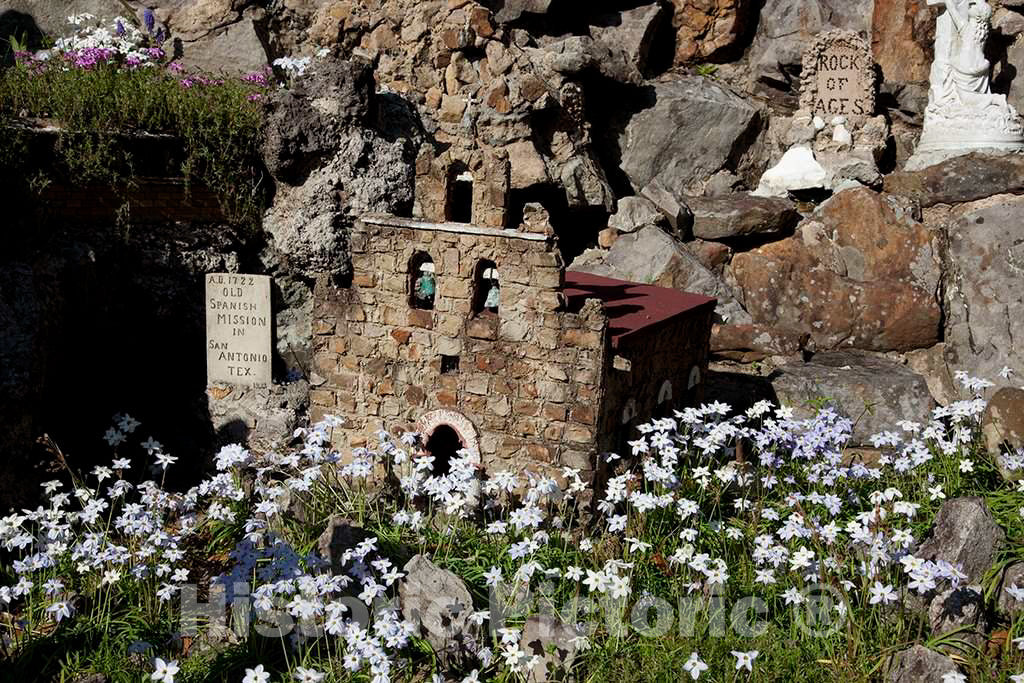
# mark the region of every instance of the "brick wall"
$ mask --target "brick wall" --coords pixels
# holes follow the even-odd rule
[[[325,414],[337,414],[349,420],[335,435],[345,445],[360,445],[381,426],[393,431],[413,427],[422,416],[438,409],[460,412],[475,428],[483,465],[489,469],[531,463],[538,467],[567,465],[588,471],[592,469],[608,351],[607,319],[599,302],[589,301],[578,314],[562,311],[563,267],[553,236],[392,218],[368,219],[358,224],[351,237],[353,280],[350,288],[335,288],[322,282],[317,289],[314,332],[316,385],[311,394],[314,420]],[[435,265],[437,287],[434,311],[410,307],[408,267],[416,252],[428,252]],[[498,313],[472,313],[473,275],[482,258],[495,263],[501,278],[501,302]],[[441,354],[460,358],[457,372],[442,373]]]

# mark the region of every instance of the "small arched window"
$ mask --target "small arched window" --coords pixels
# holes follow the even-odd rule
[[[672,389],[672,385],[670,380],[665,380],[662,384],[657,399],[657,404],[660,405],[672,401],[673,396]]]
[[[432,258],[425,252],[415,252],[409,262],[409,287],[410,307],[431,311],[434,307],[436,288],[435,267]]]
[[[701,375],[699,367],[695,366],[691,370],[689,377],[688,385],[688,389],[692,389],[700,383],[701,379]]]
[[[472,173],[460,162],[455,162],[450,168],[448,174],[448,181],[446,191],[446,219],[453,222],[466,223],[472,223],[472,212],[474,188],[474,179]]]
[[[474,278],[472,308],[474,315],[486,312],[497,314],[500,303],[500,277],[496,265],[492,260],[481,259],[474,270]]]

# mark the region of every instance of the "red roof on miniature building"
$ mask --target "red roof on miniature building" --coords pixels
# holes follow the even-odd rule
[[[619,347],[621,341],[634,333],[704,307],[714,307],[717,301],[713,298],[663,287],[648,285],[575,271],[565,271],[563,292],[566,296],[571,310],[579,310],[587,299],[597,299],[603,302],[605,311],[609,318],[609,325],[613,349]]]

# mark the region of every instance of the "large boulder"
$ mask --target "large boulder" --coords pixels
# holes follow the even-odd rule
[[[618,200],[616,212],[608,218],[608,226],[622,233],[632,233],[644,227],[661,225],[667,222],[665,217],[651,201],[643,197],[637,196],[627,196]]]
[[[967,586],[962,585],[955,588],[949,588],[933,598],[928,608],[928,616],[933,638],[956,632],[955,638],[980,647],[985,641],[984,599],[981,586],[977,585]]]
[[[794,236],[734,256],[729,269],[741,300],[755,322],[804,329],[810,334],[814,350],[854,348],[878,351],[905,350],[930,346],[940,340],[943,315],[938,296],[942,272],[938,237],[913,218],[913,210],[867,189],[859,188],[839,192],[800,223]]]
[[[978,584],[995,561],[997,553],[1005,538],[1005,533],[996,522],[984,499],[977,497],[962,497],[945,501],[936,516],[930,534],[913,554],[917,557],[930,561],[943,560],[957,567],[966,575],[968,584]]]
[[[737,43],[742,40],[747,30],[757,20],[757,3],[747,0],[671,0],[674,9],[672,23],[676,31],[675,64],[681,64],[698,60],[707,61],[718,61],[731,55],[739,47]]]
[[[954,209],[948,231],[948,272],[946,280],[946,353],[949,367],[969,370],[973,375],[1000,382],[998,375],[1003,366],[1009,367],[1018,379],[1024,377],[1024,318],[1020,315],[1024,302],[1024,244],[1019,227],[1024,219],[1024,197],[1000,196]]]
[[[548,680],[551,673],[562,674],[571,670],[576,654],[579,649],[579,638],[582,634],[571,626],[552,616],[536,615],[528,617],[524,624],[519,648],[529,656],[537,655],[539,658],[529,672],[526,680],[530,683],[542,683]]]
[[[472,596],[464,582],[455,574],[439,567],[422,555],[415,555],[404,567],[405,577],[400,583],[399,594],[403,618],[416,626],[421,634],[448,665],[457,661],[470,646],[478,629],[470,619],[473,609]]]
[[[1006,567],[1003,573],[999,587],[999,592],[996,599],[996,607],[1001,613],[1017,616],[1024,610],[1024,595],[1019,594],[1024,590],[1024,562],[1016,562]]]
[[[747,52],[752,76],[762,82],[785,86],[795,79],[801,70],[803,52],[817,34],[836,28],[846,29],[866,33],[870,32],[873,0],[766,0],[761,8],[757,31],[753,43]]]
[[[887,679],[891,683],[941,683],[944,674],[958,671],[956,663],[948,657],[933,651],[921,645],[915,645],[893,655]]]
[[[900,171],[887,175],[884,181],[884,192],[903,196],[918,202],[923,208],[939,204],[954,204],[967,202],[1007,193],[1024,194],[1024,155],[1011,154],[1001,155],[992,155],[976,152],[967,155],[957,156],[915,171]]]
[[[717,276],[705,267],[672,237],[656,227],[645,227],[634,233],[621,235],[608,250],[587,250],[571,264],[570,269],[624,280],[667,287],[717,297],[716,317],[722,322],[748,323],[751,319],[736,301],[729,287]]]
[[[651,84],[649,107],[633,115],[620,136],[621,166],[636,191],[650,185],[658,185],[676,194],[703,194],[703,184],[720,169],[738,170],[756,156],[756,142],[766,120],[762,108],[725,86],[696,75],[681,75]],[[763,169],[759,167],[751,175],[756,178]]]
[[[1021,467],[1021,457],[1024,453],[1024,395],[1024,390],[1013,387],[1004,387],[996,392],[989,401],[982,417],[982,433],[986,449],[1006,480],[1015,480],[1024,477],[1024,471]]]
[[[15,25],[19,33],[28,29],[31,24],[51,39],[61,37],[68,34],[72,28],[67,21],[68,16],[83,13],[92,14],[102,21],[111,21],[118,16],[127,16],[132,12],[117,0],[5,0],[0,8],[0,14],[17,13],[21,15],[21,20]],[[11,21],[13,17],[5,16],[5,21]],[[4,39],[10,35],[5,33]]]
[[[608,48],[616,61],[620,61],[620,68],[630,71],[639,76],[646,75],[652,46],[665,14],[663,6],[656,2],[620,12],[607,17],[589,28],[591,37]]]
[[[887,84],[902,84],[928,81],[934,36],[935,14],[925,0],[874,0],[871,34],[873,55],[882,72],[882,80]]]
[[[815,413],[814,399],[828,398],[841,413],[855,422],[851,445],[868,445],[872,435],[891,428],[897,422],[904,419],[927,423],[934,403],[924,378],[904,366],[884,358],[861,352],[841,351],[816,354],[809,362],[789,363],[778,368],[770,380],[780,402],[793,407],[798,417],[810,417]]]
[[[685,201],[693,215],[692,233],[694,237],[706,240],[728,240],[732,238],[776,236],[791,230],[801,219],[793,203],[785,199],[753,196],[749,194],[737,193],[716,197],[687,197]]]

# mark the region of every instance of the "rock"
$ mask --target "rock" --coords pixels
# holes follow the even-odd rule
[[[227,72],[240,73],[260,71],[268,65],[267,53],[260,38],[252,16],[247,15],[238,21],[216,30],[192,42],[183,42],[181,62],[187,67],[213,73]]]
[[[421,634],[446,663],[457,660],[474,639],[477,629],[469,619],[473,609],[472,597],[465,583],[455,574],[439,567],[422,555],[415,555],[404,567],[405,577],[400,583],[399,594],[403,618],[417,626]]]
[[[554,617],[543,615],[535,615],[527,618],[524,624],[519,648],[529,656],[537,655],[541,658],[529,671],[527,679],[530,683],[541,683],[548,680],[551,673],[564,673],[571,670],[578,648],[573,641],[582,635],[576,629]]]
[[[510,189],[522,189],[549,182],[549,178],[544,160],[531,140],[524,140],[509,145],[505,148],[508,154],[510,169]]]
[[[981,585],[971,585],[948,589],[934,597],[929,605],[928,616],[932,631],[932,638],[958,631],[954,637],[977,646],[983,645],[986,639],[984,617],[984,600]]]
[[[801,71],[803,52],[817,34],[834,28],[849,29],[857,32],[870,33],[873,0],[766,0],[761,8],[756,35],[747,53],[752,75],[761,82],[787,86]]]
[[[341,515],[334,515],[329,520],[325,529],[319,537],[317,543],[317,550],[320,558],[329,563],[334,573],[342,573],[346,568],[347,563],[343,559],[345,551],[353,549],[360,543],[373,537],[370,533],[352,523]]]
[[[884,192],[904,196],[919,202],[922,207],[969,202],[1001,194],[1024,194],[1024,154],[988,155],[977,152],[966,155],[957,156],[916,171],[898,171],[885,177]]]
[[[607,228],[598,232],[598,245],[602,248],[607,249],[611,247],[617,239],[620,233],[614,228]]]
[[[942,310],[937,299],[942,272],[937,237],[911,217],[912,210],[867,189],[849,189],[836,194],[797,226],[795,235],[734,256],[727,271],[754,322],[804,329],[811,334],[812,350],[854,348],[879,351],[906,350],[931,346],[941,338]]]
[[[809,402],[823,398],[830,399],[841,414],[849,418],[854,424],[850,446],[868,446],[872,435],[890,429],[900,420],[911,420],[927,424],[934,403],[924,378],[905,367],[890,360],[861,352],[839,351],[815,354],[811,361],[791,363],[779,367],[771,382],[780,403],[794,407],[797,417],[806,418],[813,416],[815,410]]]
[[[304,381],[295,381],[290,383],[248,387],[242,386],[208,387],[207,393],[210,421],[213,428],[223,440],[267,447],[271,444],[289,438],[305,414],[309,404],[309,384]]]
[[[907,649],[896,653],[891,660],[888,678],[889,683],[941,683],[943,675],[950,672],[959,672],[956,663],[948,657],[928,649],[921,645],[915,645]]]
[[[645,227],[634,233],[621,235],[608,251],[587,250],[571,264],[570,269],[635,282],[650,284],[703,294],[717,298],[716,317],[721,322],[749,323],[751,319],[736,301],[730,288],[718,277],[702,265],[673,238],[656,227]]]
[[[731,259],[733,251],[729,246],[719,242],[694,239],[683,244],[683,248],[696,257],[700,263],[710,270],[721,276],[724,267]]]
[[[1024,589],[1024,562],[1016,562],[1007,566],[1003,572],[996,601],[997,609],[1004,614],[1014,616],[1024,611],[1024,600],[1016,599],[1007,589],[1016,588]]]
[[[917,557],[931,561],[942,560],[958,567],[966,575],[968,584],[978,584],[995,561],[998,550],[1005,538],[1005,533],[997,524],[991,512],[981,497],[962,497],[945,501],[936,516],[932,529],[927,539],[912,553]]]
[[[650,106],[632,116],[619,138],[619,146],[622,151],[621,167],[637,191],[655,181],[674,194],[703,194],[702,186],[714,173],[725,168],[737,171],[746,159],[757,154],[756,142],[765,120],[762,109],[725,86],[694,75],[680,75],[671,80],[652,83]]]
[[[665,217],[654,203],[642,196],[627,196],[618,200],[616,212],[608,220],[608,226],[624,233],[632,233],[643,227],[661,225],[667,222]]]
[[[67,17],[74,14],[89,13],[104,21],[112,21],[115,17],[129,15],[130,11],[117,0],[5,0],[0,13],[15,12],[24,14],[31,18],[39,29],[52,39],[67,35],[72,27],[68,24]],[[20,31],[26,27],[19,26]]]
[[[792,202],[783,199],[759,197],[748,194],[734,194],[720,197],[687,197],[685,201],[693,214],[692,233],[694,237],[709,240],[722,240],[753,235],[774,235],[791,230],[801,219]]]
[[[989,401],[982,417],[982,433],[989,456],[993,459],[1005,479],[1011,481],[1024,478],[1024,472],[1019,465],[1024,450],[1024,390],[1010,387],[1004,387],[996,392]]]
[[[928,80],[931,65],[934,37],[934,16],[925,0],[874,0],[871,33],[873,55],[882,72],[882,81],[889,84],[922,82]]]
[[[828,188],[832,182],[827,171],[815,158],[814,153],[808,145],[798,145],[787,150],[777,164],[763,174],[753,195],[763,197],[787,197],[790,191]]]
[[[639,77],[648,74],[648,62],[652,43],[664,16],[664,9],[660,4],[655,3],[620,12],[595,25],[591,26],[589,32],[594,40],[604,44],[618,60],[622,61],[622,66],[632,71]]]
[[[737,49],[748,28],[757,18],[757,4],[748,0],[671,0],[674,11],[672,21],[676,34],[675,65],[701,60],[715,62],[727,57]]]
[[[543,15],[547,13],[556,0],[505,0],[500,4],[500,8],[496,13],[494,19],[499,23],[510,23],[519,19],[525,14]]]
[[[665,188],[660,181],[656,180],[641,188],[640,195],[655,205],[667,221],[673,233],[678,237],[686,240],[689,236],[689,230],[692,225],[692,214],[689,209],[681,199],[681,194]]]
[[[1024,213],[1024,197],[1001,196],[954,209],[948,231],[949,242],[947,260],[949,271],[946,278],[946,356],[949,367],[968,369],[972,374],[1000,383],[998,374],[1005,365],[1012,370],[1015,383],[1024,377],[1024,319],[1019,313],[1024,305],[1024,244],[1020,237],[1020,227]]]
[[[754,324],[714,325],[712,332],[710,350],[716,357],[747,363],[763,359],[769,356],[792,356],[798,354],[805,348],[809,336],[804,330],[788,330],[776,327]]]

